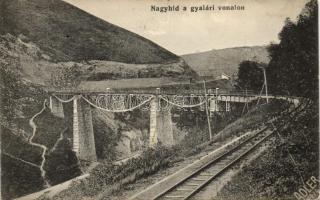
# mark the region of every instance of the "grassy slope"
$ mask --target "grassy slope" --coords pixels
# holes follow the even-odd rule
[[[35,88],[31,87],[27,89],[27,88],[19,86],[15,89],[13,85],[7,85],[3,83],[11,89],[10,91],[15,93],[15,96],[8,96],[8,92],[3,89],[1,99],[3,100],[2,109],[5,111],[10,110],[2,115],[1,122],[2,122],[1,129],[1,150],[3,153],[7,153],[15,157],[35,164],[40,165],[42,152],[40,148],[29,145],[25,139],[19,134],[19,130],[25,132],[26,136],[30,136],[32,130],[27,122],[37,111],[41,109],[41,101],[43,97]],[[43,183],[40,174],[39,168],[34,167],[4,154],[2,154],[1,159],[1,197],[4,199],[11,199],[11,198],[34,192],[42,188]],[[9,102],[5,97],[10,97]],[[13,127],[7,124],[15,124]],[[14,110],[16,112],[9,112]],[[5,82],[8,79],[4,79]]]
[[[42,161],[41,156],[42,150],[38,147],[32,146],[26,141],[32,135],[32,129],[29,123],[30,118],[42,109],[44,99],[48,97],[46,93],[38,86],[30,83],[23,80],[20,72],[21,66],[20,58],[8,52],[2,53],[4,49],[0,48],[0,88],[1,110],[0,115],[1,129],[1,151],[20,159],[39,165]],[[43,182],[40,176],[40,172],[39,168],[30,165],[6,155],[2,155],[1,160],[1,174],[2,186],[1,197],[4,199],[9,199],[34,192],[43,189]],[[66,125],[64,121],[54,116],[47,109],[34,120],[38,126],[36,134],[33,141],[46,145],[51,149]],[[73,162],[71,155],[69,160],[64,153],[68,151],[58,147],[58,152],[48,153],[47,151],[46,158],[51,159],[54,164],[46,167],[51,172],[55,171],[69,165],[69,161]],[[9,43],[1,43],[9,46],[13,43]],[[59,162],[56,155],[60,153]],[[61,158],[66,160],[66,162],[61,162]],[[63,174],[60,169],[59,174]],[[57,183],[57,181],[52,181],[52,183]],[[66,169],[63,171],[69,173]],[[70,172],[69,175],[75,175]]]
[[[38,165],[41,161],[41,152],[39,148],[34,148],[25,142],[21,140],[21,138],[14,136],[8,129],[3,129],[1,136],[2,147],[1,164],[1,199],[10,199],[18,197],[22,195],[38,191],[42,187],[43,183],[41,177],[39,168],[30,165],[17,160],[3,153],[7,153],[13,156]]]
[[[304,182],[308,180],[312,176],[319,177],[319,164],[318,162],[319,150],[318,119],[317,106],[311,104],[300,114],[292,114],[290,118],[286,118],[280,123],[285,123],[287,126],[281,128],[281,124],[275,124],[283,140],[276,136],[276,142],[270,149],[257,159],[252,165],[246,166],[240,174],[234,177],[230,183],[224,187],[218,196],[218,199],[236,199],[240,200],[255,199],[263,200],[266,199],[297,199],[292,195],[304,186]]]
[[[265,46],[254,46],[252,47],[240,47],[223,49],[191,54],[183,55],[182,57],[195,71],[201,75],[206,76],[210,75],[217,76],[223,73],[227,74],[232,75],[237,72],[240,62],[246,60],[253,60],[254,57],[256,57],[257,61],[268,63],[269,62],[268,53]]]
[[[102,60],[108,60],[129,63],[162,63],[170,61],[177,61],[179,57],[148,40],[138,35],[93,16],[71,5],[60,0],[29,0],[25,1],[15,0],[8,1],[4,0],[0,0],[0,33],[3,34],[8,32],[16,35],[23,34],[42,49],[47,52],[53,58],[58,61]]]

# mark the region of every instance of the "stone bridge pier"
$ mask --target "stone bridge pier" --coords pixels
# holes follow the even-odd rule
[[[150,111],[150,128],[149,143],[149,147],[154,147],[159,143],[164,146],[168,147],[174,145],[173,132],[173,128],[171,112],[171,107],[168,107],[164,109],[161,109],[159,105],[159,101],[158,97],[156,97],[151,100]]]
[[[50,97],[49,104],[50,109],[52,114],[57,117],[62,118],[64,118],[64,113],[63,106],[62,102],[58,100],[58,99],[54,97]]]
[[[72,149],[80,160],[95,161],[97,160],[95,145],[91,109],[90,105],[78,96],[73,99],[73,145]],[[63,102],[54,97],[50,97],[50,107],[52,114],[57,117],[64,118]]]
[[[96,161],[97,159],[94,137],[92,118],[92,114],[90,105],[82,99],[78,97],[73,100],[73,150],[76,154],[79,159],[81,160],[92,161]]]

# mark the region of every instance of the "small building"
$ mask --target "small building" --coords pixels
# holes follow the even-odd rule
[[[224,73],[223,73],[217,77],[215,78],[218,79],[231,80],[231,76],[228,75]]]

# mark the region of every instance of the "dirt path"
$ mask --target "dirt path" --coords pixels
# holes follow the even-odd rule
[[[45,187],[50,187],[50,185],[46,178],[46,172],[44,168],[44,165],[46,161],[45,155],[47,151],[47,147],[46,146],[41,144],[35,143],[32,141],[35,135],[37,130],[37,126],[34,121],[35,118],[43,112],[46,108],[46,104],[47,100],[45,99],[43,104],[43,108],[37,113],[29,120],[29,123],[33,130],[32,135],[29,140],[29,143],[34,146],[40,147],[42,149],[42,153],[41,158],[42,156],[42,161],[40,166],[41,176],[45,184]]]

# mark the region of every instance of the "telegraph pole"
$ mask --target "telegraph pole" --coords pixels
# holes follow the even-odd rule
[[[268,92],[267,82],[266,73],[265,67],[262,67],[263,72],[264,76],[264,83],[265,87],[266,99],[267,103],[269,103]]]
[[[210,142],[212,140],[212,136],[211,127],[209,114],[208,107],[208,101],[206,87],[205,80],[203,80],[204,88],[205,95],[206,113],[208,125],[209,133]]]

